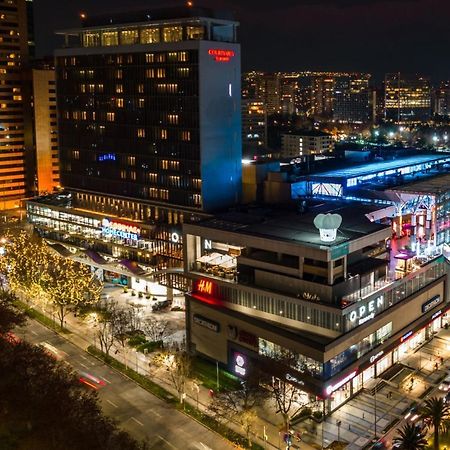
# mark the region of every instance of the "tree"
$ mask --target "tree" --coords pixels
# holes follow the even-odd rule
[[[129,312],[122,309],[117,309],[114,316],[114,320],[111,322],[112,326],[111,330],[112,330],[113,337],[116,343],[118,343],[121,347],[124,357],[125,366],[127,367],[128,357],[128,349],[127,342],[130,336],[131,327],[130,318]]]
[[[208,408],[217,416],[228,421],[234,421],[240,425],[248,441],[249,448],[252,445],[250,435],[255,423],[257,419],[257,414],[255,409],[262,404],[264,397],[264,391],[257,385],[252,385],[247,381],[243,381],[239,389],[222,391],[215,396]]]
[[[144,320],[143,324],[143,330],[148,337],[152,342],[164,341],[164,339],[168,336],[170,331],[169,326],[169,321],[159,318],[153,317],[149,317]]]
[[[153,359],[154,365],[165,367],[168,373],[172,385],[178,394],[180,403],[183,403],[184,398],[186,391],[186,384],[190,375],[192,370],[191,357],[185,350],[180,350],[173,352],[166,352],[156,355]]]
[[[426,400],[421,411],[421,416],[425,424],[429,429],[433,428],[434,438],[434,449],[439,450],[439,443],[440,433],[445,432],[449,429],[450,410],[450,406],[444,402],[443,398],[432,397]]]
[[[423,428],[417,425],[410,423],[406,423],[401,429],[397,430],[398,434],[393,440],[394,444],[398,444],[400,450],[424,450],[428,444],[426,438],[426,433]]]
[[[0,292],[0,337],[4,336],[10,332],[15,326],[19,326],[24,325],[25,321],[25,315],[21,312],[14,306],[14,302],[16,298],[14,294],[10,292],[6,291],[2,289]]]
[[[99,339],[101,351],[105,353],[108,357],[115,341],[114,330],[117,312],[117,304],[114,302],[107,302],[102,308],[99,312],[98,327],[97,325],[96,335]]]

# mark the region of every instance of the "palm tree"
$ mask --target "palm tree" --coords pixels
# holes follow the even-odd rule
[[[422,427],[419,426],[412,423],[406,423],[402,429],[397,430],[398,434],[399,435],[394,438],[393,443],[401,445],[397,448],[400,450],[424,450],[427,446],[427,441],[425,438],[426,434]]]
[[[443,398],[432,397],[426,400],[421,411],[421,416],[425,424],[429,429],[433,428],[434,438],[434,449],[439,450],[439,438],[441,432],[445,432],[449,429],[450,410],[450,406],[444,402]]]

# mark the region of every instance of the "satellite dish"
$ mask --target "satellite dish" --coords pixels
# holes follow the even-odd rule
[[[342,222],[342,217],[338,214],[333,214],[329,213],[327,214],[319,214],[315,217],[313,222],[316,228],[319,229],[320,237],[321,241],[326,242],[333,242],[336,238],[337,230],[340,226]]]

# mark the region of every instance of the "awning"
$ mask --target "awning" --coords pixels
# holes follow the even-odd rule
[[[65,257],[73,256],[72,252],[62,245],[57,243],[53,244],[47,242],[47,245],[62,256]]]
[[[108,261],[101,256],[100,254],[93,250],[89,249],[84,251],[85,255],[89,257],[91,259],[96,263],[99,264],[104,265],[108,264]]]
[[[127,269],[135,275],[145,275],[146,271],[135,262],[127,259],[123,259],[118,263]]]

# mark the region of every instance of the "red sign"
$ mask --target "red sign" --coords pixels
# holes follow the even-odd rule
[[[203,294],[212,295],[213,285],[212,281],[210,281],[202,279],[198,281],[196,288],[197,292]]]
[[[220,62],[228,62],[232,59],[231,58],[235,56],[235,52],[232,50],[213,49],[209,49],[208,52],[209,55],[213,56],[215,61]]]
[[[192,293],[194,297],[206,303],[217,305],[221,304],[219,297],[218,287],[213,281],[206,279],[201,279],[194,281],[193,286]]]

